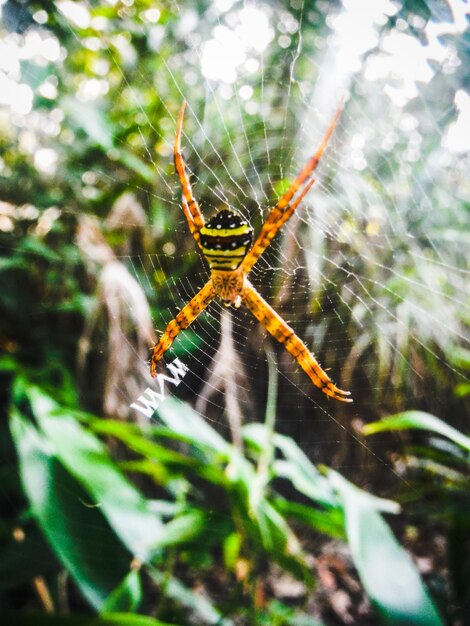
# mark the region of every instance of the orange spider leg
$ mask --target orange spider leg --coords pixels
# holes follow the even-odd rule
[[[190,180],[186,168],[181,148],[181,138],[184,115],[187,103],[184,100],[178,118],[177,129],[174,146],[174,157],[175,167],[182,186],[183,196],[183,210],[187,219],[190,230],[197,243],[199,244],[199,231],[204,225],[204,218],[197,201],[194,197]]]
[[[200,231],[199,233],[201,227],[197,227],[194,221],[192,213],[191,213],[186,199],[183,195],[182,200],[182,207],[188,223],[189,229],[197,244],[200,245]]]
[[[279,343],[294,357],[313,383],[325,394],[342,402],[351,403],[352,399],[348,398],[350,392],[344,391],[335,386],[329,377],[306,346],[295,334],[293,330],[262,297],[246,278],[242,300],[256,318]]]
[[[275,209],[282,209],[286,207],[299,188],[308,178],[316,168],[321,158],[336,125],[342,110],[342,103],[336,111],[324,136],[320,146],[316,152],[306,163],[298,175],[291,184],[289,188],[281,197],[276,204]]]
[[[245,273],[249,272],[263,253],[284,223],[288,220],[306,195],[316,180],[312,179],[305,187],[295,201],[291,204],[283,211],[272,210],[263,225],[262,229],[253,246],[242,262],[242,268]]]
[[[154,346],[151,359],[151,376],[155,378],[157,371],[157,363],[162,359],[163,355],[169,348],[180,331],[188,327],[209,304],[216,294],[210,279],[199,292],[193,297],[189,303],[184,306],[174,319],[170,321],[165,330],[158,343]]]
[[[256,262],[282,226],[292,214],[308,191],[313,183],[311,180],[303,190],[299,198],[290,206],[290,202],[299,189],[307,180],[316,168],[321,158],[336,125],[342,110],[342,103],[336,111],[319,147],[315,153],[306,163],[298,175],[291,184],[288,189],[279,199],[277,203],[272,209],[263,225],[259,235],[253,247],[245,259],[243,264],[245,271],[249,271]]]

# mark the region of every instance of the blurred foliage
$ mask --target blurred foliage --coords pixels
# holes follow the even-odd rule
[[[456,619],[465,624],[470,608],[470,587],[469,583],[470,563],[470,438],[436,417],[420,411],[407,411],[364,426],[364,434],[369,435],[390,431],[426,431],[430,434],[424,442],[416,440],[405,449],[396,460],[395,464],[411,483],[411,488],[404,489],[401,498],[411,512],[415,523],[419,523],[422,518],[430,518],[443,524],[447,535],[447,559],[450,577],[449,581],[451,608]]]
[[[7,624],[277,624],[320,626],[340,623],[443,624],[415,565],[380,514],[398,512],[392,501],[376,498],[367,491],[387,492],[391,478],[400,477],[398,494],[406,514],[390,524],[412,553],[422,541],[426,555],[442,532],[447,563],[433,562],[425,578],[446,622],[460,625],[468,612],[469,530],[467,419],[470,369],[468,277],[468,152],[451,150],[444,144],[460,111],[456,97],[468,88],[469,34],[440,33],[447,55],[431,59],[432,80],[404,82],[415,94],[398,103],[400,77],[381,74],[379,65],[388,59],[391,34],[403,34],[424,49],[426,24],[450,22],[450,6],[439,1],[405,0],[375,22],[374,39],[339,88],[349,94],[313,205],[278,242],[254,276],[307,338],[353,394],[357,411],[348,449],[339,453],[337,408],[321,398],[313,405],[309,380],[297,379],[295,387],[282,376],[275,399],[261,373],[251,381],[254,408],[240,434],[244,450],[227,442],[210,424],[224,424],[221,406],[208,402],[207,422],[184,402],[166,399],[155,423],[140,426],[117,419],[123,415],[109,400],[110,352],[123,364],[132,359],[146,370],[139,332],[137,286],[150,303],[154,324],[160,329],[201,283],[205,272],[184,223],[172,160],[175,119],[184,96],[191,104],[185,124],[184,149],[200,203],[209,214],[225,202],[241,210],[259,227],[262,212],[297,171],[307,139],[325,123],[326,99],[338,100],[333,28],[348,3],[311,1],[258,4],[274,27],[274,43],[263,52],[262,65],[242,76],[251,100],[245,103],[239,87],[201,76],[201,45],[220,27],[234,26],[245,3],[170,3],[150,1],[68,2],[3,0],[0,30],[0,402],[1,422],[0,611]],[[391,445],[372,439],[373,455],[356,433],[365,421],[412,407],[441,416],[445,422],[416,411],[367,426],[365,431],[428,429],[440,437],[424,444],[408,435],[405,454],[391,453],[396,475],[374,453]],[[204,318],[175,345],[175,356],[217,349],[210,318]],[[265,360],[259,336],[239,324],[237,345],[243,364]],[[145,380],[136,367],[124,370],[112,390],[127,410],[132,399],[123,392]],[[103,275],[112,262],[118,268],[121,309],[113,310]],[[348,476],[312,464],[309,455],[335,466],[341,454]],[[210,377],[205,362],[195,366],[196,392]],[[282,435],[263,414],[284,419]],[[283,267],[282,280],[272,276],[272,267]],[[118,320],[120,343],[113,334],[112,320]],[[17,108],[8,105],[9,90],[15,94]]]
[[[270,623],[269,568],[275,564],[301,582],[304,594],[313,583],[312,567],[291,523],[297,521],[304,527],[336,537],[348,538],[359,575],[370,598],[387,624],[442,624],[408,554],[398,543],[378,512],[397,513],[396,504],[361,491],[332,470],[318,471],[290,438],[271,433],[261,424],[249,424],[243,430],[246,456],[227,442],[189,406],[168,398],[158,411],[158,424],[142,428],[133,424],[101,419],[60,406],[41,390],[18,378],[15,388],[10,425],[18,454],[21,480],[33,514],[59,561],[66,568],[89,603],[99,611],[134,611],[143,605],[145,581],[151,579],[159,590],[158,614],[179,623],[186,623],[185,610],[197,617],[198,623],[231,623],[229,616],[244,616],[253,623]],[[224,566],[212,581],[231,590],[216,606],[178,581],[179,576],[204,578],[210,583],[210,571],[220,567],[214,557],[222,553]],[[127,478],[125,472],[147,477],[162,488],[162,498],[148,500]],[[116,464],[96,435],[119,441],[135,453],[133,459]],[[274,486],[280,480],[289,482],[298,498],[287,497]],[[5,574],[11,567],[11,560],[2,560],[2,578],[9,589]],[[289,611],[277,623],[291,623]],[[305,613],[302,624],[315,624]],[[272,462],[264,463],[267,453]],[[34,417],[35,426],[27,416]]]

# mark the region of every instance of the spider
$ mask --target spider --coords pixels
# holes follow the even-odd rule
[[[180,331],[188,327],[217,295],[227,307],[231,305],[237,308],[243,303],[275,339],[294,357],[316,387],[328,396],[342,402],[352,402],[350,392],[341,390],[335,385],[303,342],[283,319],[262,297],[252,285],[247,276],[276,234],[297,208],[314,183],[310,177],[318,164],[337,122],[341,109],[337,110],[316,153],[311,157],[268,215],[253,246],[253,229],[243,217],[233,210],[222,209],[206,223],[192,189],[181,149],[181,138],[186,102],[184,101],[180,110],[174,147],[174,158],[176,170],[182,186],[182,207],[191,233],[210,267],[210,278],[202,288],[168,324],[165,331],[153,349],[150,369],[152,377],[156,375],[157,365]],[[296,200],[295,195],[305,183]]]

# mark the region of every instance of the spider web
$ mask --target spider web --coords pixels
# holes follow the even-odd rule
[[[460,236],[448,227],[463,220],[446,189],[455,188],[459,197],[465,193],[461,178],[467,164],[464,149],[457,139],[469,101],[458,85],[458,43],[454,37],[461,35],[464,6],[454,2],[430,27],[416,14],[412,34],[398,16],[394,30],[380,29],[386,19],[396,17],[397,7],[386,2],[358,8],[346,3],[313,13],[303,4],[280,16],[266,5],[220,4],[207,12],[197,38],[194,24],[184,35],[195,42],[178,62],[185,63],[191,55],[189,79],[171,68],[179,63],[164,59],[169,83],[173,81],[189,104],[184,127],[183,148],[196,193],[207,218],[224,205],[238,210],[258,228],[287,182],[292,180],[318,145],[341,97],[346,96],[346,105],[333,138],[315,175],[318,179],[311,193],[252,272],[250,279],[316,354],[340,388],[352,390],[357,405],[344,407],[321,396],[290,356],[273,344],[248,311],[227,311],[215,300],[196,322],[188,338],[179,337],[173,348],[192,372],[185,381],[186,395],[207,418],[228,429],[230,420],[262,419],[267,390],[266,344],[274,348],[279,380],[277,429],[291,433],[315,459],[339,464],[343,471],[367,471],[386,457],[361,439],[357,432],[364,420],[404,408],[423,407],[440,416],[448,413],[447,399],[434,392],[423,362],[432,362],[457,384],[466,380],[451,358],[451,348],[465,341],[464,323],[469,307],[464,295],[469,267],[449,238]],[[192,261],[193,251],[182,252],[169,240],[162,245],[169,253],[152,255],[153,271],[167,273],[170,266],[191,266],[190,274],[168,278],[169,305],[155,313],[155,326],[160,330],[209,278],[203,261]],[[172,191],[167,210],[181,213],[177,228],[188,229],[180,208],[180,185],[174,173],[165,171],[157,187]],[[320,17],[326,22],[314,41],[324,52],[313,54],[309,31]],[[238,45],[244,50],[245,62],[236,64],[224,48]],[[280,68],[272,64],[272,46],[288,50]],[[415,55],[415,71],[404,69],[403,46]],[[191,23],[191,10],[178,5],[180,23]],[[170,153],[174,134],[174,125],[165,140]],[[364,40],[350,34],[357,26]],[[438,43],[438,35],[447,36],[446,43]]]
[[[104,246],[87,244],[87,254],[99,267],[101,256],[120,262],[115,268],[121,287],[107,296],[104,278],[98,304],[107,302],[110,336],[85,332],[86,348],[100,354],[114,351],[107,364],[105,395],[111,399],[106,414],[143,419],[131,406],[154,383],[149,376],[148,328],[136,342],[136,319],[160,333],[209,278],[208,266],[196,249],[181,208],[181,187],[172,163],[176,120],[183,98],[188,101],[181,141],[194,192],[206,219],[225,206],[239,211],[254,227],[256,236],[270,208],[317,148],[340,101],[344,100],[343,112],[316,172],[313,188],[249,275],[254,286],[293,328],[341,390],[350,390],[355,403],[347,406],[326,397],[245,308],[227,310],[216,298],[164,356],[162,371],[177,357],[189,369],[177,388],[167,385],[164,391],[188,401],[227,438],[239,443],[240,424],[264,420],[271,381],[277,378],[276,431],[292,436],[313,462],[333,466],[355,483],[377,493],[407,482],[389,447],[390,438],[367,440],[360,433],[364,423],[401,410],[424,409],[467,430],[462,398],[470,381],[462,362],[468,349],[469,277],[468,193],[470,105],[465,67],[468,57],[465,2],[430,3],[432,16],[413,13],[419,3],[292,0],[283,4],[218,0],[197,13],[188,3],[176,1],[160,8],[138,0],[101,2],[122,15],[122,31],[112,40],[97,6],[88,0],[73,2],[57,3],[78,48],[101,50],[95,78],[84,76],[77,88],[75,105],[66,112],[108,154],[105,166],[88,166],[75,190],[92,204],[102,187],[122,188],[123,195],[105,211],[110,232],[126,235],[109,257]],[[26,106],[12,118],[24,137],[35,135],[32,161],[52,182],[56,166],[53,145],[63,118],[52,119],[51,131],[37,112]],[[138,121],[137,130],[123,143],[117,131],[107,146],[101,119],[92,117],[106,99],[113,80],[123,86],[119,96]],[[145,73],[137,63],[133,37],[145,39],[157,58],[157,74]],[[80,210],[62,207],[42,218],[44,229],[68,212],[81,221]],[[55,82],[47,77],[39,88],[44,97],[54,98]],[[64,60],[50,42],[49,60],[60,67]],[[126,38],[126,16],[142,16],[131,21],[137,32]],[[125,153],[130,173],[123,179],[121,153]],[[13,42],[23,49],[31,44],[26,36]],[[159,95],[148,107],[144,90]],[[45,11],[38,10],[33,19],[42,25]],[[121,360],[128,367],[112,378]],[[15,82],[29,77],[25,66]],[[0,100],[7,98],[0,82]]]
[[[142,131],[127,148],[154,169],[155,187],[150,191],[132,183],[128,188],[154,208],[149,229],[156,244],[151,254],[122,253],[119,258],[153,301],[153,324],[160,332],[209,277],[206,263],[198,256],[181,209],[181,187],[171,164],[177,112],[184,97],[188,102],[181,145],[205,218],[226,205],[241,212],[258,230],[269,209],[317,147],[340,100],[345,99],[344,111],[317,171],[313,189],[251,273],[250,280],[314,352],[339,388],[351,390],[356,404],[344,406],[322,396],[291,357],[272,341],[247,310],[226,310],[216,299],[163,358],[167,364],[177,356],[190,370],[175,393],[194,404],[203,415],[229,435],[236,423],[263,419],[268,387],[267,351],[272,350],[278,379],[277,430],[291,434],[315,460],[333,464],[357,480],[379,463],[395,474],[385,451],[360,438],[362,423],[400,409],[424,408],[445,418],[454,405],[450,391],[468,381],[453,355],[467,340],[469,269],[465,251],[468,241],[462,207],[468,190],[463,179],[468,167],[469,96],[465,91],[465,3],[455,0],[439,6],[429,22],[417,13],[405,21],[404,7],[388,2],[307,3],[295,0],[279,8],[263,2],[243,3],[218,0],[199,15],[184,3],[171,3],[175,48],[166,46],[158,8],[142,9],[141,35],[152,40],[160,73],[155,77],[136,72],[131,80],[125,64],[135,52],[127,39],[120,40],[121,56],[104,44],[111,68],[121,73],[126,97],[145,126],[158,133],[157,151]],[[162,136],[132,80],[161,92]],[[77,41],[83,40],[80,20],[95,14],[93,3],[75,3],[84,14],[73,13],[70,2],[58,3]],[[91,171],[83,193],[92,193],[95,179],[119,180],[111,169]],[[77,96],[94,106],[100,99],[99,89],[84,82]],[[433,386],[432,369],[448,380],[449,394],[442,394]],[[122,334],[141,364],[146,362]],[[134,3],[122,4],[123,19]],[[137,399],[131,395],[121,398],[128,406]],[[141,391],[149,384],[143,376]]]

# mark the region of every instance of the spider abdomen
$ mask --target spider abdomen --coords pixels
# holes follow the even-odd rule
[[[230,271],[236,270],[251,247],[253,239],[253,230],[247,221],[240,215],[232,210],[222,209],[200,229],[200,245],[203,253],[212,269]]]

